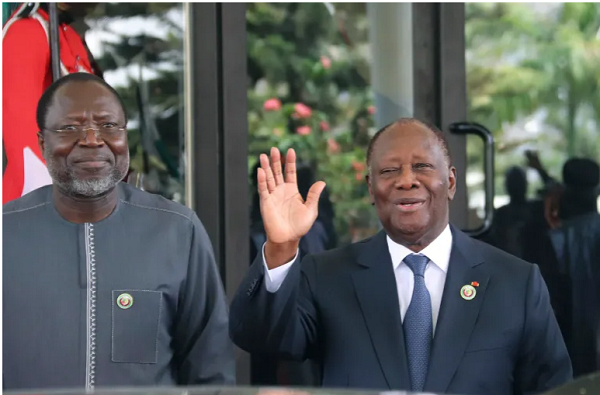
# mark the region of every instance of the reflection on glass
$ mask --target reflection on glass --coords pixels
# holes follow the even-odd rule
[[[370,87],[370,45],[368,35],[368,20],[365,4],[299,3],[274,4],[254,3],[247,6],[248,49],[249,169],[254,170],[259,154],[274,146],[284,151],[291,147],[297,151],[299,165],[312,169],[316,178],[327,183],[326,191],[321,199],[320,216],[327,230],[330,247],[359,240],[379,231],[379,223],[369,200],[365,176],[366,172],[365,155],[370,136],[376,131],[373,97]],[[249,193],[255,195],[252,188]]]
[[[600,158],[600,142],[597,125],[600,118],[600,106],[598,102],[598,65],[600,61],[599,19],[589,17],[600,13],[600,5],[596,3],[577,4],[573,3],[530,4],[520,3],[467,3],[465,29],[468,105],[468,120],[483,124],[494,133],[496,142],[495,187],[497,194],[494,206],[499,207],[509,200],[504,185],[504,174],[511,166],[520,166],[526,171],[529,184],[528,198],[538,198],[544,182],[537,169],[527,166],[526,150],[539,151],[541,163],[551,176],[559,179],[563,163],[570,157]],[[468,145],[469,157],[478,155],[482,159],[483,153]]]
[[[184,177],[184,133],[183,110],[184,103],[183,86],[183,53],[184,21],[182,3],[105,3],[98,5],[94,14],[85,19],[89,27],[86,33],[86,41],[104,74],[104,79],[119,92],[125,104],[129,119],[128,127],[132,173],[129,182],[149,192],[155,193],[185,204]]]

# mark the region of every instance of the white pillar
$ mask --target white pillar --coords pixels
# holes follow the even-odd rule
[[[367,12],[369,24],[369,37],[371,52],[371,84],[377,111],[375,117],[377,128],[381,127],[400,117],[408,117],[413,116],[414,107],[413,92],[413,66],[412,3],[367,3]]]

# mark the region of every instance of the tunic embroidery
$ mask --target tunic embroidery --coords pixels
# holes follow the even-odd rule
[[[93,390],[95,385],[96,349],[96,269],[94,239],[94,226],[90,223],[85,223],[85,230],[86,257],[87,279],[87,336],[86,359],[86,390]]]

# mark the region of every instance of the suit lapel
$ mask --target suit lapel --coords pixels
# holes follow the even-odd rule
[[[386,234],[382,231],[362,246],[357,258],[360,267],[353,274],[354,285],[361,309],[369,332],[370,338],[377,355],[380,365],[390,389],[408,389],[410,385],[397,290],[394,272],[386,240]]]
[[[478,316],[489,280],[489,274],[485,270],[485,265],[480,265],[484,261],[477,253],[477,247],[468,236],[452,227],[453,243],[447,276],[443,293],[432,349],[427,379],[424,390],[428,392],[445,392],[449,385],[463,356]],[[466,300],[461,297],[460,292],[462,287],[476,281],[480,284],[476,288],[476,296],[471,300]]]

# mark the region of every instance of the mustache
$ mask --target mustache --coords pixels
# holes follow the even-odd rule
[[[101,155],[89,155],[78,157],[73,158],[71,159],[72,163],[81,163],[86,162],[99,161],[114,162],[114,157],[109,155],[103,154],[99,154]]]

